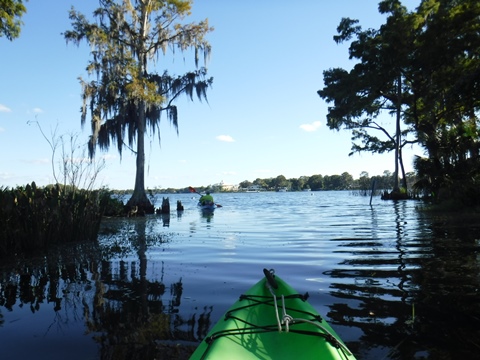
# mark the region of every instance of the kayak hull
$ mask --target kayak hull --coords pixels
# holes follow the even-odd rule
[[[216,204],[206,204],[202,205],[201,203],[198,203],[198,207],[203,211],[214,211],[216,206],[214,205]]]
[[[299,294],[279,277],[275,276],[274,281],[277,286],[276,290],[268,287],[269,282],[265,277],[247,291],[226,313],[211,330],[193,354],[190,360],[203,359],[328,359],[337,359],[350,360],[355,358],[330,326],[306,300],[304,295]],[[270,288],[275,293],[275,299],[271,292]]]

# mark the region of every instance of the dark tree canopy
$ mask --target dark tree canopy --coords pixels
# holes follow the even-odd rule
[[[417,143],[424,148],[427,156],[416,161],[417,170],[423,179],[420,183],[429,185],[431,192],[437,196],[440,188],[450,195],[461,179],[469,179],[467,184],[462,180],[462,187],[468,192],[473,188],[477,188],[480,174],[478,117],[480,100],[480,22],[480,3],[475,0],[423,0],[415,11],[409,11],[397,0],[384,0],[379,3],[379,12],[387,15],[386,22],[378,29],[361,29],[357,20],[342,19],[337,29],[336,42],[350,41],[349,58],[358,60],[351,70],[331,69],[324,72],[325,87],[317,92],[321,98],[332,104],[328,110],[327,125],[334,130],[346,129],[352,132],[352,153],[360,151],[379,152],[394,150],[403,172],[402,147],[412,143]],[[395,114],[395,125],[393,132],[377,120],[381,113]]]

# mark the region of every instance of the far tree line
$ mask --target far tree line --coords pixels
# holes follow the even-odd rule
[[[355,179],[347,171],[339,175],[323,175],[319,174],[310,176],[301,176],[298,178],[287,178],[283,175],[269,178],[258,178],[252,181],[248,180],[241,181],[235,189],[223,188],[219,185],[196,186],[195,189],[202,193],[208,190],[217,193],[221,192],[244,191],[252,187],[258,188],[261,191],[277,191],[282,188],[286,188],[289,191],[302,191],[306,190],[317,191],[324,191],[349,190],[356,191],[360,194],[369,195],[373,185],[377,193],[391,190],[393,188],[395,181],[394,173],[384,170],[383,175],[371,176],[365,171],[361,172],[359,178]],[[151,198],[155,197],[155,194],[190,193],[189,187],[185,188],[163,188],[147,189],[147,192]],[[406,182],[409,189],[412,189],[417,179],[414,172],[408,172],[406,175]],[[133,190],[112,190],[117,194],[130,194]],[[402,188],[401,191],[407,192],[407,188]]]
[[[289,191],[297,191],[310,190],[314,191],[325,190],[357,190],[364,192],[372,189],[373,184],[376,190],[389,190],[393,188],[395,181],[394,174],[387,170],[380,176],[369,176],[368,172],[363,171],[358,179],[354,179],[352,175],[347,172],[345,172],[340,175],[323,175],[319,174],[310,176],[302,176],[298,178],[287,178],[282,175],[272,178],[256,179],[252,182],[246,180],[239,183],[239,189],[246,189],[255,185],[264,190],[277,191],[278,189],[285,188]],[[412,172],[407,174],[406,182],[411,186],[415,181],[415,174]]]

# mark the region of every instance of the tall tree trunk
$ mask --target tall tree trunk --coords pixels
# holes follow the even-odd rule
[[[137,121],[138,125],[137,132],[137,143],[136,166],[136,173],[134,191],[127,204],[128,207],[138,206],[139,212],[152,214],[154,211],[153,207],[146,194],[145,187],[145,140],[145,104],[143,101],[139,106],[138,117]]]
[[[139,107],[137,137],[137,147],[136,168],[136,172],[135,185],[134,192],[138,192],[139,195],[146,198],[145,189],[145,145],[145,104],[141,103]]]
[[[145,138],[146,116],[146,103],[143,98],[138,104],[137,121],[137,137],[136,172],[134,191],[126,206],[138,206],[139,212],[153,214],[155,209],[147,197],[145,190]],[[148,32],[147,25],[148,19],[147,14],[148,10],[147,9],[148,3],[142,3],[141,20],[141,33],[142,35],[135,50],[138,55],[138,64],[139,62],[138,76],[141,81],[147,72],[147,63],[146,46],[144,40]]]

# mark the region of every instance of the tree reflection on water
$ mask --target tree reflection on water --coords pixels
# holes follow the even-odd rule
[[[139,218],[114,227],[125,233],[129,240],[121,245],[115,240],[99,245],[79,244],[70,249],[68,255],[59,249],[50,252],[42,258],[20,265],[24,260],[3,270],[0,279],[0,305],[12,312],[16,303],[18,307],[29,306],[32,313],[38,312],[48,305],[53,307],[55,318],[51,325],[62,326],[74,320],[83,322],[87,332],[99,345],[99,359],[155,359],[187,358],[207,332],[211,325],[210,318],[212,308],[206,308],[185,318],[179,311],[183,289],[182,279],[168,285],[163,283],[164,271],[163,266],[157,279],[147,278],[147,262],[146,251],[148,246],[158,245],[169,240],[164,237],[148,235],[147,220]],[[132,261],[114,260],[120,254],[124,257],[130,252],[134,252],[137,259]],[[66,358],[72,354],[65,354]]]
[[[405,212],[397,211],[397,239],[384,239],[376,241],[371,238],[362,240],[356,239],[345,247],[356,249],[355,256],[339,264],[339,268],[324,273],[332,278],[331,295],[342,300],[331,305],[328,315],[334,324],[359,328],[364,333],[356,341],[347,344],[360,359],[363,354],[371,354],[369,348],[384,348],[383,359],[415,359],[423,358],[436,359],[471,358],[473,349],[480,351],[480,301],[479,276],[480,270],[478,237],[479,229],[478,221],[474,225],[456,221],[450,217],[425,217],[419,225],[414,237],[410,237],[403,230],[406,220],[399,215]]]
[[[138,219],[134,224],[135,236],[131,239],[131,243],[136,250],[139,261],[131,263],[130,268],[126,262],[120,261],[119,275],[114,279],[110,262],[104,262],[99,275],[101,281],[96,281],[96,290],[92,309],[86,309],[85,316],[88,328],[92,332],[102,334],[94,338],[102,345],[102,359],[136,359],[159,358],[157,343],[163,340],[163,347],[169,344],[164,341],[198,341],[198,336],[203,338],[210,327],[209,316],[211,311],[204,310],[197,321],[195,314],[188,319],[181,318],[178,309],[181,303],[183,287],[181,279],[177,282],[170,285],[170,297],[165,301],[166,286],[160,281],[154,281],[147,279],[147,263],[146,252],[147,248],[146,229],[147,222],[143,219]],[[165,348],[162,352],[163,359],[173,355],[165,354]],[[172,351],[179,351],[179,346],[173,346]],[[164,271],[162,266],[161,277],[163,279]],[[193,331],[197,326],[197,334]],[[176,358],[182,354],[175,354]]]

